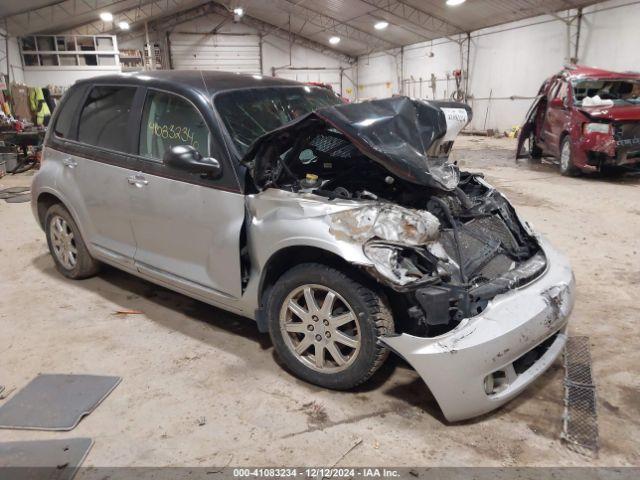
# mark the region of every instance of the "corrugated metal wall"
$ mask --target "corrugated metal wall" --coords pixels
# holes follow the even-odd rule
[[[202,34],[171,33],[170,38],[172,65],[174,69],[218,70],[254,74],[260,74],[260,43],[258,35],[248,35],[218,34],[214,35]]]

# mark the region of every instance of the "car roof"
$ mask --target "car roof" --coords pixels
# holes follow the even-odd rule
[[[579,65],[567,67],[561,72],[567,79],[592,78],[604,79],[623,78],[635,78],[640,79],[640,73],[636,72],[617,72],[591,67]]]
[[[78,81],[77,84],[116,84],[141,85],[171,90],[176,87],[181,90],[187,89],[209,96],[221,91],[242,88],[250,88],[276,86],[303,86],[304,84],[296,81],[274,77],[260,75],[240,74],[231,72],[202,70],[157,70],[139,72],[104,75]]]

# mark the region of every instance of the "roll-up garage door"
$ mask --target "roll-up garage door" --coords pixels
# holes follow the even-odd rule
[[[260,74],[260,44],[258,35],[198,34],[172,33],[170,37],[170,48],[172,65],[173,69],[217,70],[244,73]]]

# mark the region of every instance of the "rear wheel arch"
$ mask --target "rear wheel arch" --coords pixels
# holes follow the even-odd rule
[[[50,207],[56,204],[60,204],[64,206],[64,204],[60,198],[53,194],[48,192],[43,192],[38,196],[37,201],[37,212],[38,220],[40,224],[41,228],[45,229],[45,218],[46,214]]]

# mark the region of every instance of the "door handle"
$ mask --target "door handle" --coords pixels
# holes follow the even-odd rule
[[[134,185],[139,188],[140,188],[148,184],[148,181],[141,175],[134,175],[127,177],[128,184]]]
[[[68,157],[63,159],[62,163],[66,166],[70,168],[75,168],[78,164],[79,163],[71,158]]]

